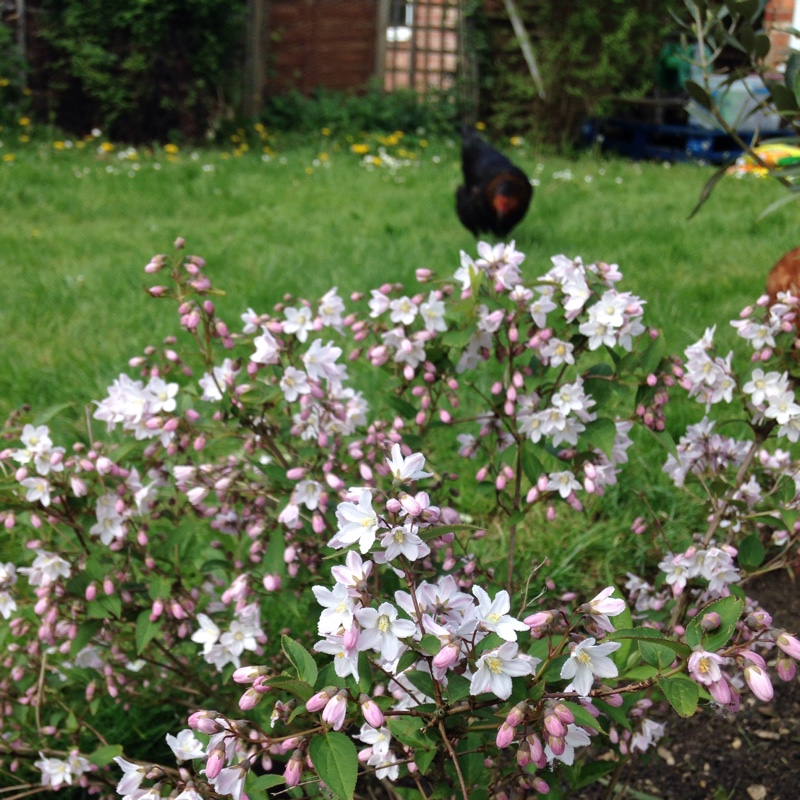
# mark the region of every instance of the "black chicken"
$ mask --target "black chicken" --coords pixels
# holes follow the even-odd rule
[[[504,155],[487,143],[470,126],[461,126],[463,183],[456,191],[456,210],[461,223],[477,237],[481,231],[489,231],[498,237],[505,237],[526,214],[533,192],[528,176]]]

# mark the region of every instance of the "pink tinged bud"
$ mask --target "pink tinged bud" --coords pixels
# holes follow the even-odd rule
[[[564,754],[566,747],[566,743],[564,737],[552,736],[548,738],[548,744],[554,755],[558,756]]]
[[[371,468],[367,464],[363,463],[359,465],[359,473],[362,478],[366,481],[370,481],[372,479],[373,475]]]
[[[281,579],[280,575],[266,573],[262,579],[262,583],[266,591],[277,591],[281,586]]]
[[[452,420],[450,413],[444,409],[440,409],[439,413],[439,417],[441,421],[445,424],[450,424]]]
[[[459,661],[460,653],[460,644],[457,642],[451,642],[441,648],[439,652],[434,657],[432,661],[433,666],[438,669],[447,669]]]
[[[790,682],[794,681],[796,674],[796,664],[791,658],[782,655],[777,658],[776,667],[778,675],[783,682]]]
[[[715,630],[720,626],[722,620],[718,612],[709,612],[703,616],[700,622],[700,626],[703,631],[708,632]]]
[[[186,419],[191,423],[197,422],[200,418],[200,414],[196,410],[192,409],[187,409],[185,413]]]
[[[426,419],[426,415],[424,411],[418,411],[415,417],[415,423],[420,426],[424,425]]]
[[[729,685],[724,678],[709,684],[708,689],[714,700],[722,705],[727,705],[730,703],[732,695]]]
[[[531,763],[530,747],[524,741],[519,747],[516,754],[516,760],[518,765],[523,768]]]
[[[546,512],[546,517],[548,521],[553,521],[556,517],[556,511],[554,505],[548,505]]]
[[[103,580],[103,590],[106,595],[109,596],[113,595],[115,591],[115,587],[113,581],[108,577]]]
[[[367,695],[362,693],[359,699],[361,706],[362,713],[366,722],[373,727],[378,729],[384,724],[385,718],[383,713],[374,700]]]
[[[322,713],[322,719],[335,730],[340,730],[343,726],[347,711],[347,693],[343,690],[337,693],[326,705]]]
[[[536,792],[541,795],[545,795],[549,794],[550,788],[546,781],[540,777],[536,776],[533,781],[533,787]]]
[[[198,451],[203,450],[206,444],[206,440],[204,436],[200,436],[195,439],[193,446],[193,450]]]
[[[194,729],[207,734],[213,734],[219,732],[222,728],[216,721],[216,712],[201,710],[190,715],[187,721],[190,728]]]
[[[256,666],[247,666],[236,669],[233,674],[232,677],[235,682],[239,684],[247,684],[251,683],[257,678],[266,674],[265,668]]]
[[[605,701],[610,705],[617,708],[621,707],[623,703],[623,697],[619,694],[615,693],[604,697]]]
[[[657,382],[657,376],[651,373],[647,376],[646,380],[648,387],[652,387],[656,386]]]
[[[168,291],[167,286],[157,285],[149,288],[148,293],[153,297],[159,297],[164,295]]]
[[[402,510],[403,506],[399,500],[395,498],[390,498],[386,503],[386,511],[392,514],[397,514]]]
[[[207,779],[214,780],[219,774],[225,765],[225,750],[221,747],[216,747],[211,753],[207,760],[205,770]]]
[[[796,660],[800,660],[800,641],[794,636],[786,633],[782,633],[777,637],[775,641],[778,647],[791,658]]]
[[[567,706],[562,703],[558,703],[553,708],[553,713],[564,723],[568,725],[575,721],[573,713]]]
[[[486,479],[488,472],[488,467],[482,467],[477,471],[475,479],[478,483],[482,482]]]
[[[257,691],[253,688],[248,688],[240,698],[238,703],[239,707],[242,711],[247,711],[252,709],[256,706],[263,696],[263,693]]]
[[[306,710],[312,713],[318,712],[325,708],[332,696],[333,689],[331,687],[327,687],[313,695],[306,703]]]
[[[423,268],[417,268],[415,271],[415,275],[417,282],[424,283],[431,279],[433,275],[433,271],[431,269]]]
[[[564,738],[567,732],[567,726],[554,714],[545,714],[544,721],[544,728],[551,737]]]
[[[28,470],[24,467],[19,467],[15,472],[15,479],[20,482],[26,479],[28,475]]]
[[[350,630],[346,630],[343,635],[343,645],[346,650],[352,650],[356,648],[359,639],[360,631],[358,627],[354,625]]]
[[[549,478],[545,473],[539,476],[537,483],[537,487],[540,492],[544,492],[547,491],[547,487],[549,483]]]
[[[4,524],[5,528],[10,530],[15,526],[16,522],[16,518],[13,513],[9,513],[4,519]]]
[[[86,587],[85,594],[85,599],[90,602],[96,599],[97,593],[97,588],[96,583],[92,582]]]
[[[42,524],[42,520],[38,515],[32,514],[30,518],[30,522],[32,527],[37,530],[41,528]]]
[[[503,384],[498,381],[492,385],[490,390],[492,395],[497,395],[501,393],[503,389]]]
[[[516,728],[504,722],[498,729],[496,737],[496,745],[499,749],[503,749],[509,746],[514,739],[516,734]]]
[[[751,690],[756,697],[763,702],[768,702],[773,698],[774,692],[772,684],[769,677],[765,671],[758,666],[751,664],[744,669],[744,676]]]
[[[302,753],[297,749],[287,763],[284,773],[284,778],[287,786],[293,787],[298,785],[302,776],[304,764]]]
[[[521,724],[525,719],[528,708],[527,703],[523,701],[514,706],[507,715],[505,721],[509,725],[515,727]]]

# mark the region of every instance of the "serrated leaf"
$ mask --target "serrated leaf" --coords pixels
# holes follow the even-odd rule
[[[695,617],[687,624],[685,637],[687,645],[693,649],[701,646],[706,650],[714,652],[724,646],[733,635],[744,605],[742,599],[732,596],[728,596],[711,603],[699,611]],[[707,633],[702,630],[701,623],[704,617],[711,612],[719,613],[721,619],[720,626],[715,630]]]
[[[765,556],[765,549],[760,537],[757,533],[753,533],[744,538],[738,547],[738,558],[740,566],[748,570],[756,569],[762,564]]]
[[[318,675],[318,670],[313,658],[307,650],[299,643],[284,634],[281,639],[283,651],[296,669],[298,674],[298,678],[313,687],[315,685]]]
[[[272,676],[269,680],[269,685],[274,688],[277,688],[296,696],[304,702],[307,702],[314,692],[313,686],[289,676],[283,675],[278,676]],[[342,686],[344,683],[335,684],[333,680],[329,680],[326,684]]]
[[[464,739],[460,740],[457,749],[459,765],[466,785],[471,786],[477,784],[485,773],[484,756],[481,749],[484,742],[483,737],[476,733],[471,733]]]
[[[163,575],[154,574],[148,577],[148,595],[152,601],[169,597],[171,590],[171,581]]]
[[[309,754],[316,770],[318,775],[332,793],[342,800],[352,800],[356,782],[358,764],[356,748],[351,739],[343,734],[331,731],[312,737],[309,747]]]
[[[415,417],[417,410],[412,404],[395,395],[388,395],[386,399],[387,404],[404,419],[411,419]]]
[[[392,735],[404,744],[408,746],[425,750],[436,749],[436,741],[429,738],[423,733],[421,723],[419,718],[406,716],[393,716],[388,719],[387,724]]]
[[[100,747],[91,754],[87,756],[88,760],[93,764],[99,767],[105,766],[111,763],[115,757],[122,756],[123,752],[122,746],[118,744],[113,744]]]
[[[663,634],[652,628],[641,627],[630,629],[621,629],[607,635],[604,639],[612,641],[630,639],[641,641],[648,641],[655,642],[671,650],[682,658],[687,660],[691,653],[691,647],[684,643],[665,638]]]
[[[692,680],[684,676],[676,676],[668,678],[662,676],[656,681],[670,704],[681,717],[687,718],[692,716],[697,709],[699,698],[699,690],[697,684]]]
[[[138,615],[136,624],[135,635],[136,649],[137,655],[141,655],[146,647],[161,630],[161,620],[151,621],[150,616],[150,610],[144,610]]]
[[[614,444],[617,432],[616,426],[612,420],[607,418],[599,418],[586,425],[586,430],[581,434],[581,438],[587,441],[594,447],[602,451],[607,457],[611,458]]]

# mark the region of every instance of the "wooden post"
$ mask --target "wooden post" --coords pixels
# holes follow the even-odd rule
[[[264,84],[265,60],[263,28],[265,20],[265,0],[248,0],[247,7],[247,26],[245,32],[245,54],[243,84],[242,113],[248,118],[256,118],[262,109],[262,97]]]
[[[389,4],[390,0],[378,0],[377,9],[376,39],[374,76],[376,82],[381,89],[385,89],[385,78],[387,43],[387,31],[389,19]]]

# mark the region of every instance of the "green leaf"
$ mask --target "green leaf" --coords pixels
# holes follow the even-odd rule
[[[776,107],[779,112],[790,112],[795,113],[798,109],[798,102],[793,90],[780,83],[769,82],[769,89],[771,97]]]
[[[675,660],[676,654],[673,650],[664,644],[646,640],[638,640],[638,646],[641,654],[645,662],[655,667],[660,671],[667,669]]]
[[[307,683],[285,675],[269,677],[269,685],[287,692],[296,696],[304,702],[308,701],[314,692],[313,686]],[[326,685],[334,685],[334,680],[326,681]],[[340,681],[338,685],[342,686],[344,682]]]
[[[570,782],[570,790],[573,792],[590,785],[594,783],[618,767],[618,764],[613,760],[608,762],[590,762],[581,764],[578,778]]]
[[[124,755],[122,746],[118,744],[101,746],[88,756],[88,760],[93,764],[99,767],[105,766],[111,763],[115,757]]]
[[[74,407],[75,403],[64,403],[52,406],[51,406],[35,416],[33,423],[36,427],[47,424],[51,419],[58,415],[61,411],[72,408]]]
[[[441,650],[441,643],[438,637],[431,634],[427,634],[423,636],[419,642],[419,648],[424,652],[430,655],[435,655]]]
[[[135,636],[137,655],[141,655],[145,648],[150,642],[161,630],[161,621],[157,619],[154,623],[150,618],[150,610],[143,610],[137,617]]]
[[[612,420],[607,418],[599,418],[586,425],[586,430],[580,436],[587,441],[594,447],[602,451],[607,457],[611,458],[614,444],[617,432],[616,426]]]
[[[394,395],[387,395],[386,400],[387,404],[404,419],[413,419],[417,412],[416,408],[411,404],[401,398]]]
[[[313,687],[315,685],[318,675],[318,670],[313,658],[307,650],[299,643],[284,634],[282,637],[282,649],[297,671],[299,679]]]
[[[404,672],[417,661],[418,657],[417,653],[411,650],[407,650],[401,657],[396,670],[396,674],[400,674]]]
[[[685,84],[685,88],[691,98],[704,108],[709,111],[713,110],[714,102],[711,96],[704,88],[694,81],[688,80]]]
[[[388,718],[387,724],[392,735],[405,745],[426,750],[432,749],[435,751],[437,745],[436,741],[429,738],[422,732],[422,725],[419,718],[408,716],[393,716]]]
[[[162,599],[169,597],[171,590],[171,581],[163,575],[153,574],[148,577],[148,594],[151,600]],[[231,565],[225,563],[228,567]]]
[[[255,800],[255,793],[260,792],[265,792],[269,789],[285,783],[285,779],[282,775],[272,774],[263,775],[256,777],[254,773],[248,772],[245,784],[245,789],[249,797]]]
[[[738,551],[738,558],[740,566],[748,570],[756,569],[762,564],[765,556],[765,549],[760,537],[757,533],[749,534],[740,544]]]
[[[605,637],[604,641],[612,641],[630,639],[648,642],[653,642],[669,649],[684,659],[688,659],[691,654],[691,647],[686,644],[665,638],[660,632],[651,628],[642,627],[630,629],[621,629],[609,634]]]
[[[526,440],[522,445],[521,456],[521,464],[523,472],[527,479],[534,485],[537,483],[538,479],[545,470],[542,464],[534,453],[534,446],[532,442]]]
[[[572,713],[574,717],[576,725],[589,727],[604,733],[606,732],[600,720],[592,716],[583,706],[573,702],[565,700],[558,701],[568,708]]]
[[[468,697],[470,692],[470,681],[463,676],[453,673],[448,675],[447,696],[450,703],[454,703]]]
[[[352,800],[356,782],[358,764],[356,747],[350,738],[338,732],[328,731],[312,738],[309,747],[309,753],[318,775],[334,795],[342,800]]]
[[[661,676],[658,680],[658,684],[670,704],[681,717],[687,718],[692,716],[697,709],[699,697],[699,690],[697,684],[689,678],[684,676],[676,676],[668,678]]]
[[[419,749],[415,748],[414,753],[414,761],[417,767],[422,774],[426,774],[431,764],[437,753],[436,749]]]
[[[726,644],[733,634],[743,609],[744,603],[739,597],[729,596],[713,602],[701,610],[697,614],[687,625],[685,638],[688,645],[693,649],[701,646],[705,649],[712,652],[718,650]],[[704,632],[701,627],[701,623],[706,614],[713,612],[720,614],[721,622],[719,628],[708,633]]]
[[[418,670],[415,670],[405,673],[405,676],[410,683],[421,692],[428,697],[433,698],[435,695],[433,680],[429,673]]]
[[[459,763],[466,785],[471,786],[478,784],[485,774],[484,757],[482,750],[483,738],[480,734],[474,733],[469,735],[464,739],[460,740],[457,750]]]
[[[74,658],[95,636],[103,624],[98,621],[88,622],[79,625],[76,635],[72,642],[70,650],[70,656]]]

